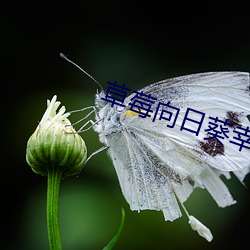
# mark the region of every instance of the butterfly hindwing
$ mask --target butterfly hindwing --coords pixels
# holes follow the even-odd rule
[[[123,194],[130,206],[132,210],[136,210],[138,211],[147,209],[163,211],[165,218],[172,221],[181,216],[181,213],[170,182],[171,176],[162,174],[160,168],[160,164],[158,159],[151,150],[145,150],[146,145],[144,143],[139,137],[135,136],[129,131],[124,131],[124,134],[118,136],[114,135],[110,141],[111,145],[109,149],[109,154],[115,167],[119,180]],[[170,171],[166,168],[163,168],[165,172]],[[116,145],[116,148],[112,148],[112,145]],[[124,144],[125,141],[126,147]]]

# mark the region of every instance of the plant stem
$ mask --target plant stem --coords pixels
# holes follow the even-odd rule
[[[115,244],[119,237],[123,227],[125,219],[125,212],[123,208],[122,209],[122,216],[120,224],[115,234],[111,240],[102,250],[111,250]]]
[[[55,166],[53,168],[49,167],[48,170],[47,194],[47,220],[48,238],[49,242],[50,250],[61,250],[60,234],[59,227],[59,210],[58,212],[59,204],[59,193],[60,183],[62,172],[62,171],[59,167]]]

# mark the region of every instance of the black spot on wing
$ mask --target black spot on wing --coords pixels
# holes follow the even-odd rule
[[[232,127],[235,128],[238,126],[241,126],[240,121],[240,119],[242,115],[240,112],[227,111],[226,119],[228,122],[229,123],[233,125]]]
[[[208,154],[213,157],[215,157],[217,155],[224,155],[224,146],[219,143],[215,138],[199,142],[200,149]]]

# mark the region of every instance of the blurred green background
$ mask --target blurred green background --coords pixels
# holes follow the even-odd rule
[[[115,81],[129,88],[136,89],[157,81],[171,77],[199,72],[226,70],[250,71],[249,19],[247,9],[237,4],[221,6],[210,0],[209,5],[196,6],[159,2],[112,1],[72,2],[47,1],[37,2],[16,1],[9,3],[1,3],[1,40],[2,132],[3,136],[2,147],[2,218],[1,249],[47,250],[48,246],[46,226],[46,178],[34,174],[25,161],[26,144],[29,137],[34,131],[46,108],[46,100],[56,94],[68,111],[92,105],[97,87],[93,81],[58,56],[63,51],[107,88],[107,81]],[[165,222],[161,212],[153,211],[132,212],[122,196],[114,168],[106,153],[102,152],[90,160],[79,177],[70,177],[62,181],[60,193],[60,225],[63,250],[102,249],[113,235],[119,223],[121,215],[121,206],[125,209],[126,215],[125,224],[121,235],[114,249],[165,249],[169,250],[190,249],[225,249],[233,245],[241,249],[248,249],[249,225],[249,189],[240,184],[234,177],[226,182],[237,201],[236,205],[223,209],[218,207],[205,190],[196,190],[186,203],[187,210],[210,228],[215,238],[209,243],[192,231],[185,216],[173,222]],[[82,134],[87,146],[89,154],[102,146],[93,130]],[[77,121],[82,114],[71,116],[71,121]],[[246,186],[250,187],[250,176],[245,180]]]

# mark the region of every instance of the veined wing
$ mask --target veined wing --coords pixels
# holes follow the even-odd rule
[[[147,94],[151,94],[151,96],[156,97],[158,102],[166,102],[170,101],[175,107],[182,108],[190,107],[191,108],[198,108],[202,111],[217,108],[227,108],[228,106],[232,108],[238,108],[237,112],[242,112],[246,111],[249,112],[250,106],[250,91],[249,74],[244,72],[209,72],[207,73],[202,73],[194,74],[172,78],[157,82],[147,86],[138,91]],[[156,107],[157,103],[154,103],[151,108]],[[224,104],[228,105],[225,107]]]
[[[169,100],[172,106],[182,109],[190,108],[205,112],[207,116],[219,115],[218,112],[224,113],[224,117],[233,120],[238,120],[239,124],[248,122],[246,116],[250,111],[250,89],[249,74],[244,72],[210,72],[206,73],[201,73],[172,78],[157,82],[147,86],[138,91],[156,98],[158,100],[150,107],[154,112],[159,102],[167,103]],[[133,94],[125,98],[125,104],[128,104],[133,95]],[[234,117],[235,112],[238,116]]]
[[[246,129],[250,124],[246,116],[250,113],[250,101],[249,78],[247,73],[235,72],[223,72],[213,73],[214,72],[184,76],[162,81],[148,86],[141,90],[145,94],[149,94],[158,98],[156,103],[151,106],[151,116],[155,115],[158,102],[171,102],[171,106],[180,109],[174,128],[167,127],[168,124],[165,120],[165,127],[163,120],[159,120],[159,114],[157,114],[155,121],[150,123],[149,118],[140,118],[137,113],[132,114],[126,111],[121,118],[121,122],[127,126],[128,130],[132,127],[144,131],[148,131],[149,135],[155,126],[155,132],[160,131],[168,137],[169,141],[173,141],[194,155],[214,168],[225,171],[233,171],[243,169],[249,169],[250,162],[249,149],[245,148],[240,152],[239,147],[229,141],[237,134],[233,131],[238,125]],[[221,144],[216,139],[210,140],[203,140],[209,136],[206,131],[209,127],[209,123],[212,122],[211,117],[224,122],[226,119],[233,127],[224,127],[224,129],[228,129]],[[188,108],[195,110],[204,114],[204,119],[198,135],[189,131],[197,131],[197,123],[188,121],[185,123],[186,112]],[[237,176],[242,180],[244,174],[247,170],[242,171],[237,171]],[[201,114],[193,113],[193,119],[199,121]],[[162,107],[167,111],[174,113],[172,107]]]
[[[117,173],[122,192],[127,201],[130,205],[131,210],[136,210],[138,211],[147,209],[163,211],[166,220],[170,220],[172,221],[181,216],[181,213],[173,190],[171,186],[170,180],[168,175],[163,176],[158,171],[155,165],[156,163],[147,152],[144,151],[143,142],[138,142],[138,138],[137,138],[127,131],[115,134],[109,139],[110,147],[108,152],[112,160]],[[157,166],[160,167],[159,162],[157,162]],[[167,167],[164,171],[167,173]]]
[[[109,141],[110,145],[109,152],[116,170],[123,193],[132,210],[140,210],[149,209],[162,211],[166,220],[172,221],[181,216],[181,213],[176,198],[175,194],[181,202],[184,202],[192,192],[194,187],[199,186],[208,190],[219,206],[223,207],[235,203],[232,197],[226,186],[219,177],[221,173],[217,170],[213,169],[205,162],[195,157],[187,150],[168,138],[166,135],[154,127],[151,131],[138,129],[138,127],[130,127],[121,133],[112,135]]]

